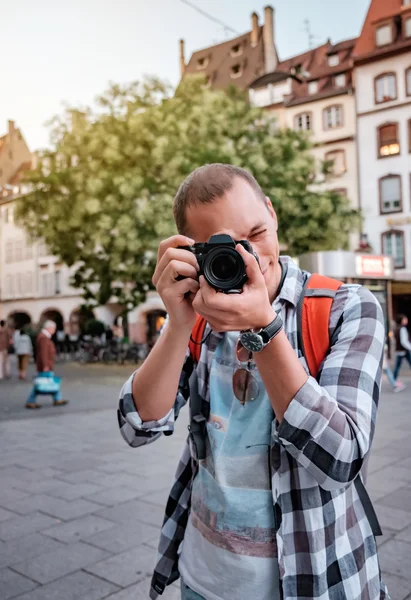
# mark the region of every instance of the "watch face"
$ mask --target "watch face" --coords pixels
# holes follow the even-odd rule
[[[248,350],[252,352],[259,352],[263,349],[264,345],[263,340],[260,334],[253,332],[246,332],[241,335],[241,342],[244,347]]]

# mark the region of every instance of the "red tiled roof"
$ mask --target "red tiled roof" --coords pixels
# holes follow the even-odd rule
[[[273,82],[278,72],[295,74],[298,79],[292,78],[292,92],[285,100],[285,104],[289,106],[339,95],[346,93],[352,89],[352,51],[357,39],[349,39],[334,45],[329,41],[313,49],[280,62],[276,72],[272,74]],[[335,88],[333,81],[333,76],[344,73],[346,76],[346,85],[342,88]],[[328,65],[328,56],[339,53],[339,64],[333,68]],[[314,94],[308,94],[308,85],[309,81],[318,81],[318,92]],[[255,83],[255,87],[266,85],[270,76],[269,74]]]
[[[250,33],[244,34],[238,37],[214,46],[197,51],[193,53],[185,69],[185,74],[204,74],[208,79],[212,87],[220,89],[233,85],[242,89],[247,89],[251,82],[264,73],[263,26],[259,26],[259,30],[257,46],[253,47],[251,45]],[[232,77],[233,69],[238,67],[241,75],[237,77]],[[238,46],[242,51],[233,56],[231,51]],[[199,61],[205,60],[204,68],[199,68]]]
[[[25,172],[30,170],[32,169],[32,165],[31,161],[28,161],[21,164],[8,181],[9,185],[18,185],[21,181],[23,177]]]
[[[403,9],[403,0],[372,0],[366,17],[364,23],[362,31],[357,41],[354,51],[354,59],[370,53],[376,50],[381,50],[375,46],[375,23],[384,19],[394,18],[394,16],[401,14]]]

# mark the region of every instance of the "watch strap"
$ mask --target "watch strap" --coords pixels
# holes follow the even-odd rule
[[[278,313],[275,318],[269,325],[262,329],[258,332],[261,336],[263,340],[264,344],[268,344],[283,328],[283,322],[280,315]]]

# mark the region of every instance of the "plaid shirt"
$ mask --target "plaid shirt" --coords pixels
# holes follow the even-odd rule
[[[272,426],[271,457],[272,490],[282,594],[285,600],[389,600],[388,592],[381,578],[375,539],[353,481],[357,477],[370,450],[375,426],[381,379],[381,368],[385,335],[382,311],[376,299],[367,289],[357,285],[343,285],[337,292],[332,307],[329,326],[331,348],[321,367],[317,380],[310,377],[288,406],[281,424],[274,420]],[[191,486],[197,467],[194,447],[189,437],[183,450],[167,505],[160,541],[158,560],[152,582],[150,598],[155,600],[165,587],[178,578],[178,548],[183,539],[190,509]],[[180,410],[189,399],[188,368],[182,372],[174,409],[160,421],[142,423],[135,407],[132,395],[132,376],[125,384],[121,392],[118,415],[120,430],[129,446],[136,447],[152,442],[163,434],[171,435]],[[282,256],[281,260],[288,268],[284,284],[273,305],[276,312],[281,314],[288,339],[308,374],[308,368],[297,342],[297,304],[308,274],[300,270],[291,259]],[[208,379],[214,352],[223,335],[212,331],[202,349],[197,371],[199,394],[206,402],[210,402]],[[191,361],[187,352],[186,366]]]

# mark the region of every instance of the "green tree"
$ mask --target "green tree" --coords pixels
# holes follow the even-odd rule
[[[293,256],[309,251],[344,248],[358,216],[350,207],[347,199],[334,192],[319,191],[316,181],[316,165],[309,151],[311,146],[307,137],[291,130],[280,130],[268,112],[250,106],[244,93],[232,88],[226,91],[214,91],[206,87],[201,77],[189,77],[174,92],[160,81],[153,79],[123,87],[114,84],[99,100],[96,109],[82,113],[70,111],[54,121],[52,132],[53,150],[41,155],[37,169],[29,176],[32,191],[19,203],[19,217],[32,236],[44,238],[51,251],[74,269],[73,284],[83,290],[86,302],[102,304],[114,299],[126,306],[135,305],[143,300],[149,288],[159,240],[175,232],[172,216],[172,199],[181,181],[196,167],[211,162],[232,163],[249,169],[256,177],[265,192],[271,199],[279,217],[281,240]]]

